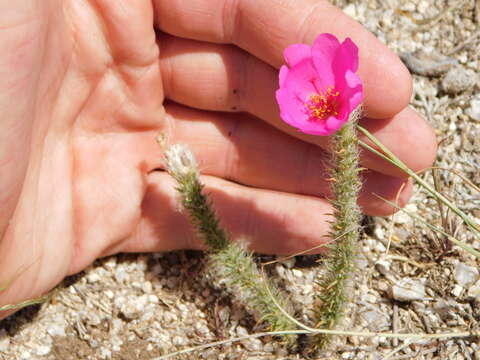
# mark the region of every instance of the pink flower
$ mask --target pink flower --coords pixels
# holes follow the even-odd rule
[[[315,40],[312,46],[304,44],[295,44],[290,46],[283,52],[287,65],[281,67],[279,75],[279,88],[276,93],[276,98],[280,108],[280,117],[287,123],[304,133],[318,135],[329,135],[335,132],[348,120],[350,115],[363,100],[363,90],[361,80],[355,73],[358,68],[358,48],[349,37],[341,44],[333,34],[321,34]]]

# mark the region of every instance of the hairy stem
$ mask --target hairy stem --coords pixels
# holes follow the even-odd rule
[[[321,289],[319,296],[320,305],[317,311],[317,326],[322,328],[333,329],[342,317],[345,304],[348,299],[346,287],[354,266],[354,258],[359,235],[359,225],[361,213],[357,203],[358,194],[361,184],[358,174],[359,169],[358,138],[355,130],[357,113],[332,138],[332,162],[331,177],[334,199],[332,203],[334,207],[334,215],[335,219],[332,225],[331,238],[338,239],[329,246],[329,253],[325,262],[326,266],[326,273],[319,282]],[[320,347],[324,347],[330,338],[324,335],[316,336],[316,341]]]
[[[203,191],[203,185],[200,181],[195,159],[190,150],[185,145],[173,145],[164,152],[167,162],[167,170],[177,182],[177,190],[180,195],[182,204],[188,213],[190,220],[208,248],[210,269],[215,279],[224,284],[229,292],[235,295],[244,305],[250,311],[257,315],[260,320],[268,323],[270,329],[278,331],[290,329],[295,326],[281,311],[275,303],[279,304],[284,309],[290,309],[287,299],[274,284],[264,279],[261,274],[250,253],[245,250],[242,244],[230,242],[227,233],[221,226],[209,198]]]

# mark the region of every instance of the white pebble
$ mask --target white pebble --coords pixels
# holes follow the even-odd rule
[[[353,18],[356,19],[357,15],[357,13],[356,6],[352,3],[351,3],[344,8],[343,9],[344,13]]]
[[[295,277],[300,277],[298,278],[302,277],[303,273],[299,270],[298,269],[294,269],[293,268],[292,273]]]
[[[466,69],[460,66],[456,66],[449,70],[445,76],[442,81],[442,87],[445,92],[449,94],[454,95],[473,87],[477,79],[474,70]]]
[[[100,277],[97,273],[91,273],[87,275],[87,281],[90,283],[94,283],[100,281],[101,278]]]
[[[456,282],[463,287],[466,288],[476,282],[479,278],[479,272],[477,268],[467,265],[461,262],[458,262],[455,267],[454,276]]]
[[[36,354],[40,356],[42,356],[46,355],[51,352],[51,347],[49,346],[43,345],[36,349]]]
[[[470,299],[473,299],[480,298],[480,281],[477,281],[476,283],[468,288],[468,290],[467,294]]]
[[[66,335],[65,328],[66,324],[63,324],[63,326],[60,324],[52,324],[47,327],[47,333],[53,336],[65,337]]]
[[[185,338],[179,336],[175,336],[172,340],[172,344],[178,346],[182,346],[187,344],[187,342]]]
[[[480,122],[480,95],[478,95],[471,100],[469,109],[467,109],[467,113],[473,120],[478,121]]]
[[[463,287],[457,284],[456,284],[451,291],[451,294],[456,297],[459,297],[461,294],[463,290]]]
[[[398,281],[397,284],[393,285],[391,289],[391,294],[393,298],[398,301],[402,301],[404,302],[417,300],[421,300],[425,298],[425,285],[421,281],[408,278],[405,278]]]
[[[112,357],[112,353],[109,349],[105,348],[101,348],[100,350],[100,354],[99,354],[102,359],[110,359]]]
[[[5,330],[6,329],[1,329],[0,332],[0,352],[6,352],[8,349],[10,345],[10,338]]]

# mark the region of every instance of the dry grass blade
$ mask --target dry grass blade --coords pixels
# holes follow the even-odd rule
[[[211,348],[217,346],[227,345],[249,339],[271,336],[300,335],[313,335],[317,334],[343,336],[374,337],[394,338],[403,339],[436,339],[455,338],[476,337],[480,336],[480,333],[471,331],[461,332],[455,332],[431,334],[421,333],[392,333],[370,332],[347,331],[320,329],[315,329],[315,331],[299,330],[279,331],[265,332],[238,337],[220,341],[212,342],[207,344],[189,348],[151,359],[152,360],[161,360],[170,359],[185,354]]]
[[[8,304],[0,307],[0,311],[19,310],[25,307],[33,305],[40,304],[48,300],[51,296],[52,295],[47,294],[47,295],[40,297],[32,299],[27,300],[16,304]]]
[[[432,195],[440,201],[463,220],[467,227],[472,230],[476,237],[480,239],[480,226],[472,219],[448,199],[433,188],[415,172],[409,168],[373,135],[367,130],[360,126],[356,127],[374,143],[374,144],[380,148],[383,153],[375,149],[371,146],[362,141],[359,141],[360,145],[396,166],[402,170],[417,181],[417,183],[427,190]]]

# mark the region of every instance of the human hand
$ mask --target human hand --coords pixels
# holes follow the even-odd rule
[[[0,126],[0,204],[0,281],[16,278],[9,288],[0,294],[0,304],[17,302],[46,292],[68,275],[81,271],[98,257],[120,252],[162,251],[202,247],[178,207],[173,182],[162,169],[162,155],[155,141],[157,133],[164,132],[171,143],[187,143],[194,150],[204,174],[204,181],[226,228],[235,236],[247,237],[256,251],[286,254],[308,249],[326,241],[330,205],[323,197],[329,193],[325,166],[327,139],[300,134],[280,121],[274,96],[283,49],[291,43],[311,43],[318,33],[331,32],[341,39],[349,35],[360,47],[360,75],[364,82],[366,115],[361,123],[415,171],[431,165],[437,144],[430,126],[407,106],[411,92],[411,77],[395,55],[363,28],[324,0],[265,1],[157,0],[83,0],[18,0],[14,5],[0,1],[0,107],[3,117]],[[362,152],[365,183],[359,202],[366,214],[387,215],[393,210],[371,193],[393,200],[405,183],[398,200],[402,206],[408,199],[412,187],[398,170],[368,153]]]

